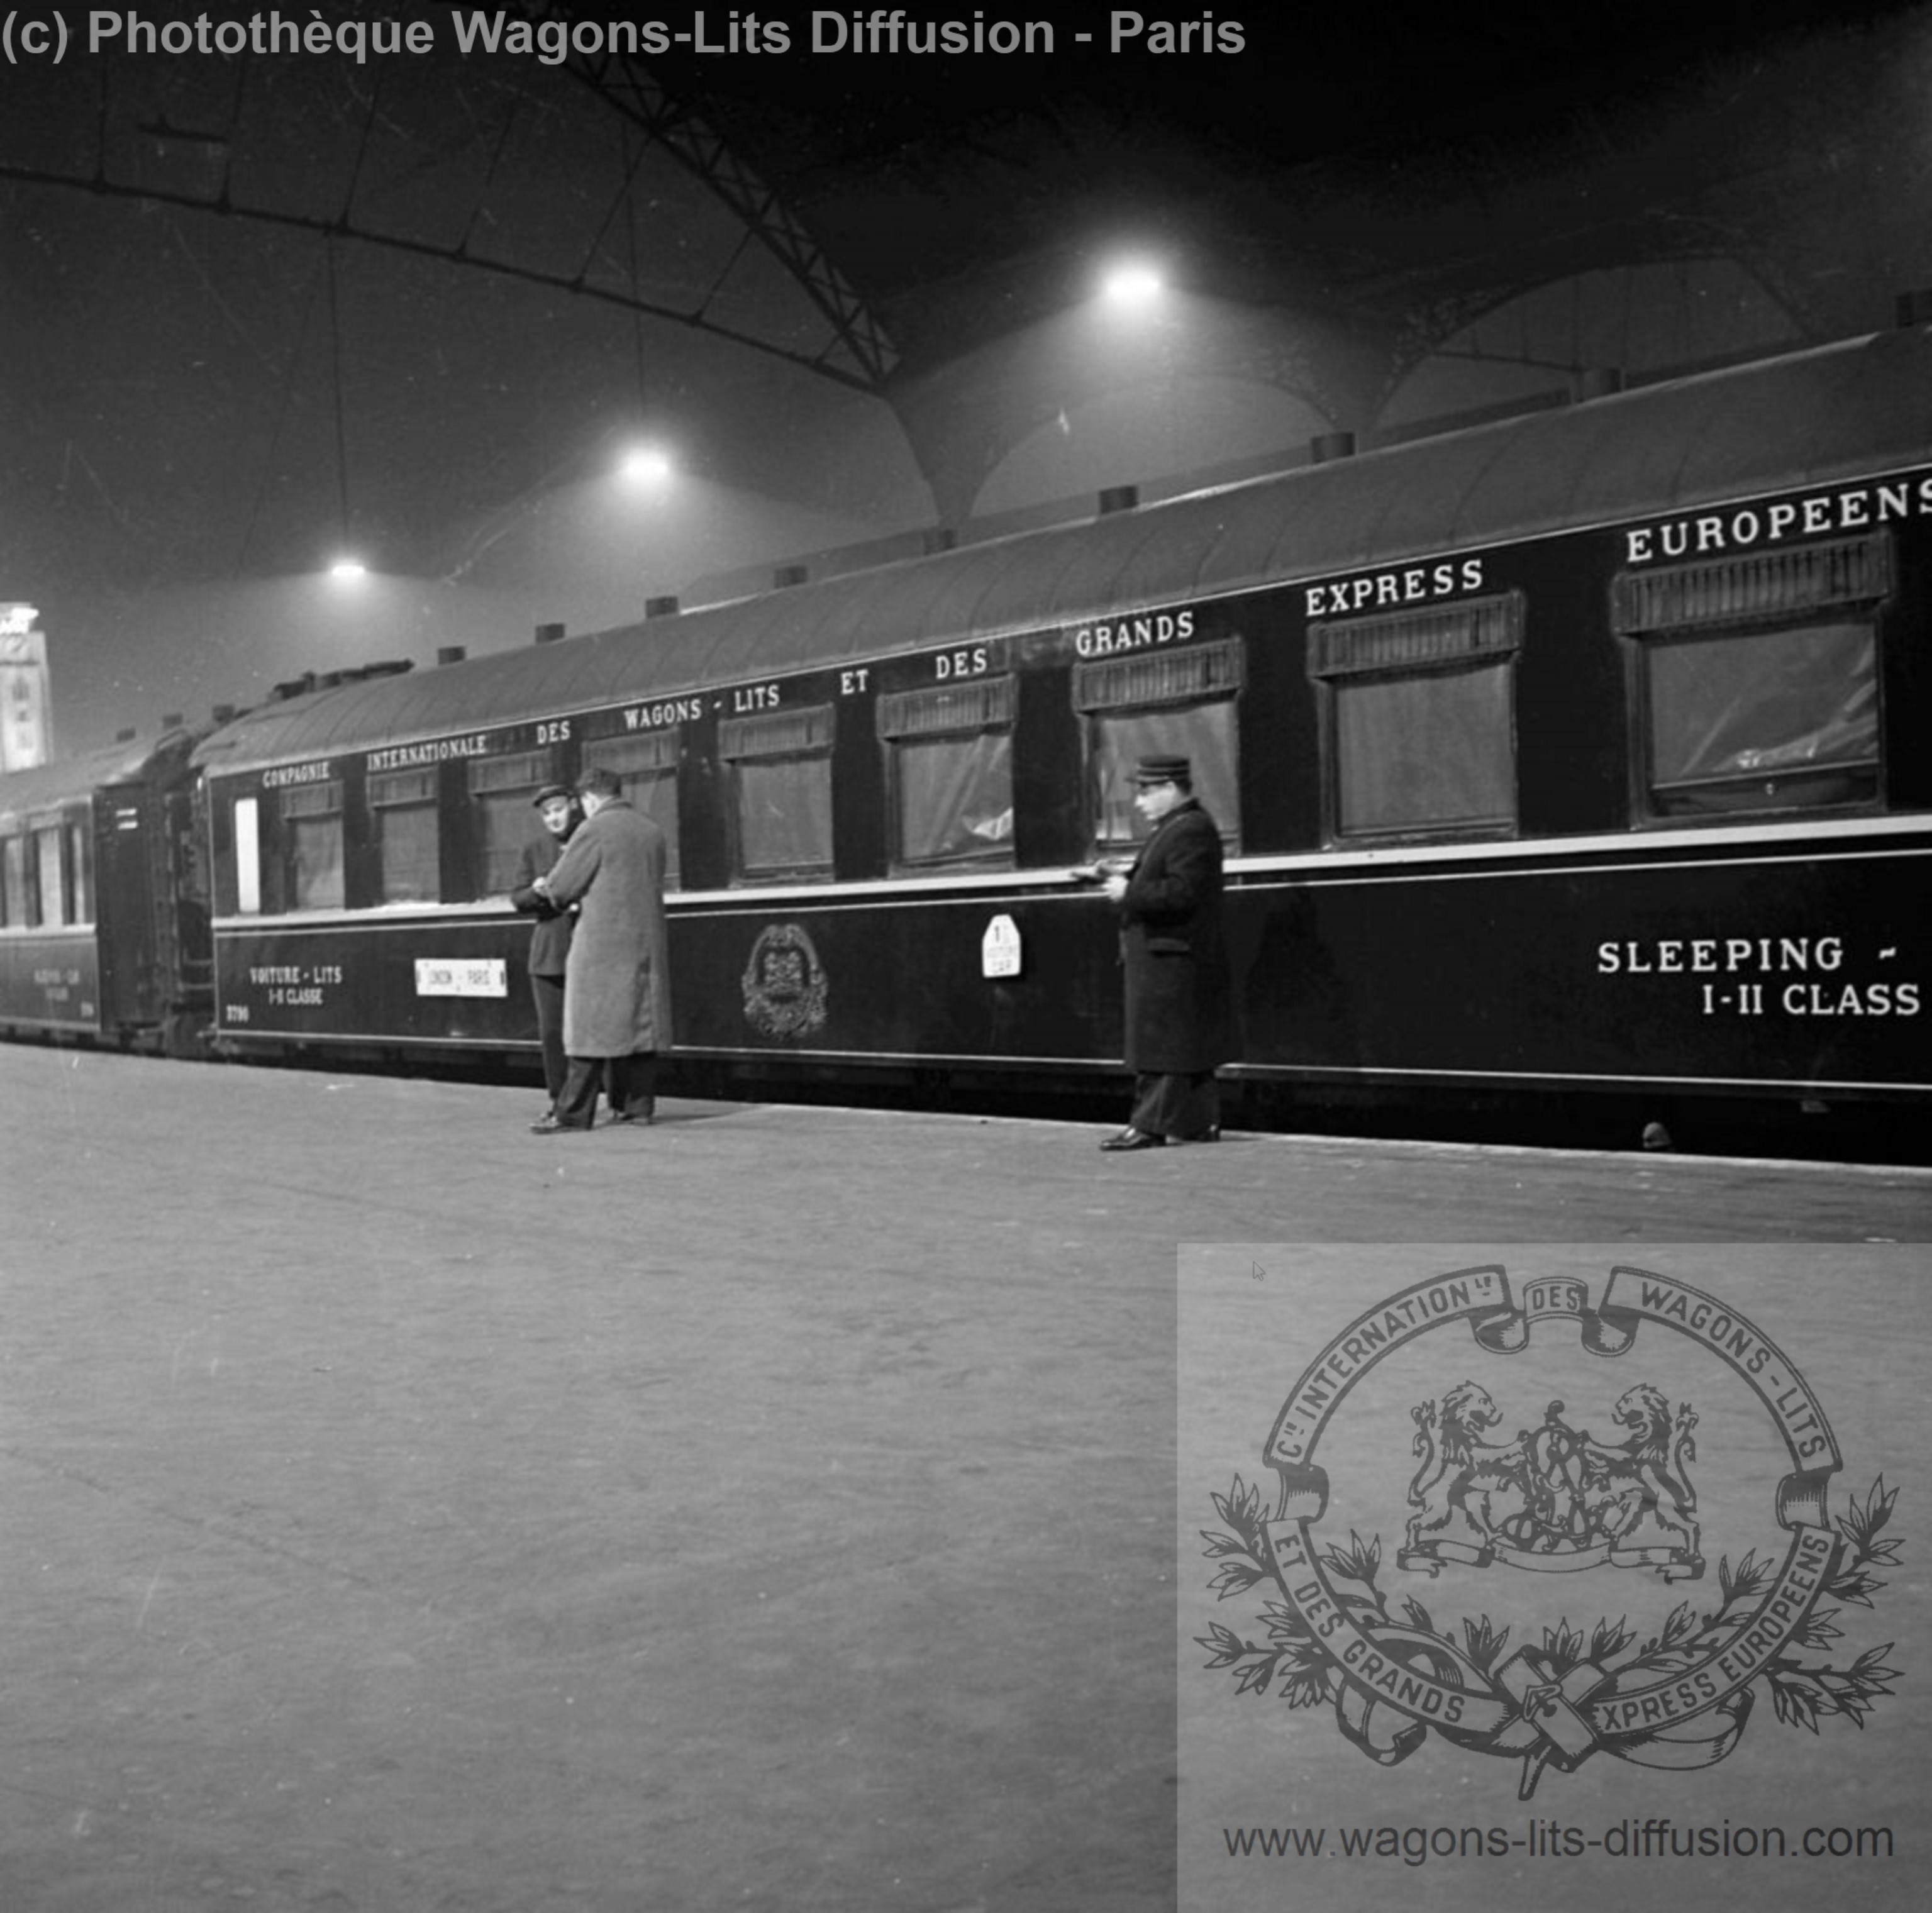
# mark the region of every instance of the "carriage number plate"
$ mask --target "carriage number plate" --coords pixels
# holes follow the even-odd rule
[[[506,964],[502,958],[463,960],[418,959],[416,963],[416,994],[419,997],[505,997],[507,994]]]

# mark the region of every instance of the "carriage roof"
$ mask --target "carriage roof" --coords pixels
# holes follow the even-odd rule
[[[177,757],[188,740],[188,733],[177,730],[142,740],[125,740],[43,764],[0,775],[0,825],[30,814],[44,814],[88,796],[99,788],[139,781],[159,759]]]
[[[422,673],[378,676],[284,700],[248,713],[203,742],[196,761],[218,773],[664,697],[904,650],[968,643],[1466,548],[1896,469],[1932,457],[1932,329],[1913,327],[1382,449],[1066,526],[1005,538],[594,634],[488,655]]]

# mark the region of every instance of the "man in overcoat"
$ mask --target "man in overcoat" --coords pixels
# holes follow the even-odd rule
[[[533,801],[543,823],[543,834],[527,840],[520,850],[515,883],[509,899],[518,911],[534,917],[527,965],[551,1116],[563,1091],[568,1067],[562,1033],[565,978],[574,913],[556,904],[535,885],[554,867],[582,820],[574,791],[567,786],[550,784],[540,790]]]
[[[1142,757],[1134,772],[1136,807],[1153,829],[1131,868],[1106,878],[1107,892],[1119,906],[1125,997],[1125,1057],[1136,1078],[1130,1125],[1100,1146],[1107,1151],[1138,1150],[1178,1142],[1215,1141],[1220,1136],[1216,1069],[1234,1053],[1232,994],[1222,925],[1222,851],[1219,829],[1192,795],[1190,761],[1183,756]]]
[[[568,1061],[565,1086],[554,1117],[532,1126],[538,1133],[584,1132],[592,1127],[600,1078],[616,1122],[650,1121],[653,1114],[657,1057],[673,1041],[667,931],[663,897],[668,849],[660,827],[631,806],[614,773],[596,769],[582,778],[578,793],[586,818],[555,867],[537,886],[559,907],[579,906],[567,960],[564,1005],[564,1043]]]

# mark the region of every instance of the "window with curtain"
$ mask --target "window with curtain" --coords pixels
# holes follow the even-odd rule
[[[1892,587],[1889,536],[1879,534],[1618,576],[1613,592],[1616,628],[1634,643],[1638,727],[1643,744],[1643,803],[1652,816],[1686,818],[1871,802],[1880,779],[1876,608]]]
[[[619,778],[626,796],[639,811],[651,817],[664,834],[667,847],[666,888],[673,891],[680,887],[681,865],[677,769],[680,754],[681,729],[672,729],[590,740],[583,746],[584,767],[606,769]]]
[[[0,839],[0,926],[20,928],[28,924],[26,841],[22,835],[10,835]]]
[[[1514,592],[1372,616],[1319,622],[1310,626],[1310,674],[1321,688],[1329,835],[1336,838],[1506,834],[1516,827],[1517,806],[1514,704],[1515,661],[1522,642],[1522,599]]]
[[[340,908],[344,902],[344,866],[343,787],[340,779],[328,779],[317,783],[289,787],[280,792],[279,803],[288,876],[289,907],[296,910]]]
[[[94,915],[94,906],[91,838],[88,819],[84,815],[67,821],[68,862],[73,903],[73,920],[79,923],[92,923]]]
[[[62,831],[57,821],[38,826],[33,832],[33,862],[38,886],[38,922],[46,925],[58,925],[72,920],[66,898]]]
[[[719,730],[719,755],[730,767],[734,790],[734,868],[740,881],[770,881],[790,877],[828,876],[832,872],[832,706],[821,705],[724,721]]]
[[[1083,663],[1075,666],[1072,694],[1085,730],[1088,814],[1094,842],[1100,852],[1126,852],[1144,832],[1133,805],[1132,770],[1143,755],[1179,754],[1191,760],[1193,794],[1213,818],[1229,848],[1238,848],[1240,811],[1237,703],[1243,679],[1242,642],[1238,638],[1184,649]]]
[[[382,902],[434,901],[440,899],[440,853],[436,769],[430,767],[373,774],[368,779],[368,799],[375,823],[380,869],[379,895]]]
[[[547,750],[471,760],[467,766],[467,782],[475,825],[479,895],[502,895],[514,887],[524,846],[542,827],[533,805],[536,792],[555,778],[552,757]]]
[[[878,702],[876,724],[887,755],[892,865],[908,871],[972,866],[1010,867],[1014,859],[1012,748],[1015,681],[1010,675],[885,695]]]

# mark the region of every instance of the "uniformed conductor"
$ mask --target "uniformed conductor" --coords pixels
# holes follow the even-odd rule
[[[586,775],[578,789],[586,818],[555,866],[537,885],[558,907],[578,903],[579,914],[566,960],[563,1019],[568,1064],[565,1087],[553,1117],[532,1126],[540,1132],[586,1131],[592,1126],[600,1077],[616,1121],[650,1121],[652,1115],[657,1055],[672,1042],[667,927],[662,896],[668,848],[660,826],[631,806],[615,774],[598,768]]]
[[[1106,877],[1106,893],[1119,905],[1124,979],[1126,1062],[1136,1076],[1130,1125],[1100,1146],[1106,1151],[1127,1151],[1220,1139],[1218,1092],[1214,1072],[1234,1054],[1231,989],[1222,927],[1222,849],[1217,826],[1192,795],[1191,763],[1184,756],[1142,757],[1134,772],[1135,805],[1153,832],[1130,869]]]

